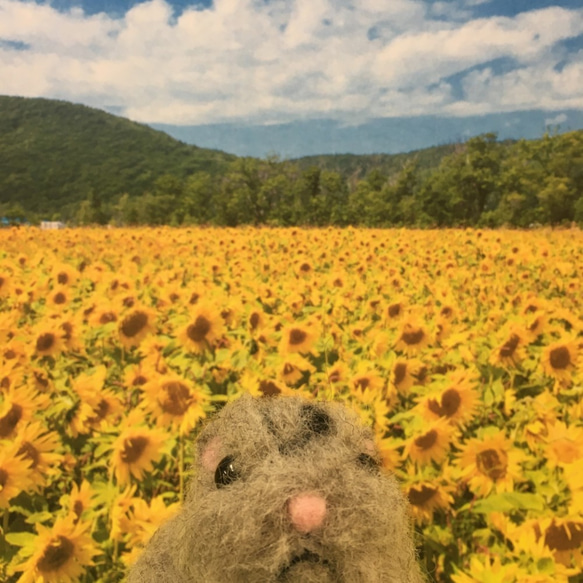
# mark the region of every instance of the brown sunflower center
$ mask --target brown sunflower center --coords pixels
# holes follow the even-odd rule
[[[66,296],[63,292],[59,292],[54,295],[53,300],[55,304],[60,305],[65,304],[67,299]]]
[[[339,382],[341,379],[341,375],[339,371],[333,371],[328,377],[329,382]]]
[[[437,489],[424,485],[419,488],[413,487],[409,489],[408,497],[409,501],[412,505],[419,506],[423,506],[433,498],[437,494]]]
[[[550,351],[550,363],[553,369],[559,370],[563,370],[571,365],[571,358],[569,350],[566,346],[560,346]]]
[[[148,314],[138,311],[125,317],[120,328],[122,334],[128,338],[132,338],[134,337],[144,330],[148,323]]]
[[[454,416],[458,410],[461,404],[461,397],[458,391],[454,388],[450,388],[443,393],[441,399],[441,404],[432,399],[428,401],[428,407],[432,412],[441,417],[445,417],[450,418]]]
[[[407,364],[401,362],[396,364],[393,370],[394,376],[394,385],[398,385],[405,379],[407,371]]]
[[[452,308],[448,306],[444,306],[441,310],[440,313],[443,317],[448,318],[449,318],[452,316],[453,312]]]
[[[81,500],[76,500],[73,506],[73,512],[77,518],[80,518],[84,510],[84,508],[83,504]]]
[[[165,412],[175,416],[182,416],[188,409],[192,400],[192,398],[188,387],[178,381],[171,381],[164,384],[162,388],[165,393],[165,397],[161,404],[161,409]]]
[[[552,550],[563,551],[570,551],[578,549],[583,543],[583,524],[570,521],[562,525],[556,525],[554,522],[546,529],[544,542],[546,546]]]
[[[4,488],[8,480],[9,476],[8,472],[0,467],[0,488]]]
[[[420,449],[426,451],[430,449],[434,446],[438,439],[438,435],[437,430],[433,429],[418,437],[414,440],[415,446]]]
[[[272,381],[262,380],[259,385],[259,390],[265,397],[275,396],[281,393],[280,388]]]
[[[365,377],[361,377],[357,378],[354,382],[355,386],[356,387],[363,391],[367,388],[368,388],[370,384],[370,380],[368,377],[364,376]]]
[[[117,316],[112,312],[106,312],[101,315],[99,319],[99,323],[103,325],[113,322],[117,321]]]
[[[504,358],[511,358],[518,346],[520,341],[520,337],[516,334],[512,334],[510,338],[500,349],[500,356]]]
[[[145,436],[135,436],[137,437],[126,438],[123,443],[123,448],[120,454],[120,457],[123,462],[129,464],[136,462],[140,457],[149,443],[149,439]]]
[[[141,375],[137,375],[132,382],[132,386],[141,386],[147,383],[147,379],[145,376]]]
[[[196,343],[200,343],[204,340],[211,329],[211,323],[208,319],[201,315],[198,315],[194,323],[189,325],[187,329],[187,335],[189,339]]]
[[[95,415],[88,420],[91,423],[95,423],[100,421],[105,418],[110,409],[110,405],[105,399],[101,399],[98,404],[94,411]]]
[[[58,283],[64,285],[68,283],[69,279],[69,277],[67,273],[65,272],[59,272],[57,276],[57,279]]]
[[[293,328],[289,334],[289,344],[293,346],[301,345],[305,341],[307,337],[307,333],[301,329]]]
[[[401,312],[401,304],[397,303],[398,304],[393,304],[388,307],[388,313],[389,317],[393,318],[398,317]]]
[[[22,408],[19,404],[14,403],[8,412],[4,416],[0,418],[0,438],[4,438],[9,436],[14,430],[16,426],[22,417]]]
[[[414,329],[416,328],[408,328],[402,333],[401,338],[407,345],[412,346],[419,344],[423,341],[425,335],[423,330],[420,328]]]
[[[44,550],[44,551],[37,563],[38,570],[45,573],[58,570],[70,560],[74,553],[75,547],[72,541],[63,535],[59,535],[51,540]]]
[[[37,339],[36,344],[36,350],[39,352],[45,352],[49,351],[54,346],[55,342],[55,335],[50,332],[41,334]]]
[[[63,339],[67,341],[71,340],[73,333],[73,325],[69,322],[63,322],[60,327],[63,332]]]
[[[503,452],[493,449],[488,449],[480,452],[476,455],[476,461],[478,469],[481,473],[487,476],[494,481],[503,478],[506,474],[507,466],[504,454]]]
[[[292,364],[288,363],[285,363],[283,369],[283,373],[284,375],[288,375],[292,374],[295,370],[295,368]]]
[[[251,330],[255,330],[259,324],[260,320],[260,316],[257,312],[253,312],[249,318],[249,322]]]
[[[25,458],[31,460],[31,468],[35,468],[38,464],[40,459],[40,455],[37,449],[30,442],[24,441],[21,445],[17,452],[17,456],[21,455]]]

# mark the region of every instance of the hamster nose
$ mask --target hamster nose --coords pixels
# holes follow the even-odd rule
[[[310,533],[321,525],[326,515],[326,501],[323,497],[316,494],[300,494],[288,500],[287,508],[292,524],[297,531],[304,534]]]

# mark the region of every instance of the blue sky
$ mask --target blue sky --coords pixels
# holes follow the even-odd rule
[[[223,0],[192,2],[187,0],[134,2],[130,0],[0,0],[0,94],[63,99],[96,107],[160,128],[186,141],[242,154],[263,155],[274,151],[285,156],[333,152],[402,151],[459,140],[491,129],[504,137],[535,137],[542,134],[546,125],[559,125],[563,129],[583,128],[583,6],[580,0],[432,0]]]

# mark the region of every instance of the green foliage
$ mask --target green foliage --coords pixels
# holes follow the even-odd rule
[[[235,157],[221,152],[199,148],[184,144],[159,131],[85,106],[53,100],[0,96],[0,202],[13,204],[18,202],[28,211],[34,210],[45,218],[59,212],[62,218],[69,220],[75,218],[79,204],[91,191],[98,194],[104,204],[112,202],[123,192],[133,195],[139,195],[152,188],[157,179],[165,174],[170,174],[180,180],[196,172],[204,171],[216,175]],[[81,218],[86,221],[91,218],[86,207]]]
[[[497,227],[502,225],[526,228],[534,224],[567,225],[575,221],[583,225],[583,130],[550,136],[535,141],[498,142],[494,133],[475,137],[462,144],[441,146],[407,154],[361,156],[349,155],[317,156],[294,160],[241,158],[184,144],[163,133],[87,107],[50,100],[0,97],[0,216],[16,223],[20,220],[63,219],[75,224],[157,225],[208,224],[235,226],[240,224],[281,226],[302,225],[333,225],[446,227],[461,226]]]

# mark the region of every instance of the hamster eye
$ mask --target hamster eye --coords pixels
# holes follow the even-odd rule
[[[375,458],[370,455],[365,453],[360,453],[357,460],[360,465],[369,470],[376,472],[378,472],[380,468],[380,464]]]
[[[220,461],[216,469],[214,478],[216,487],[221,488],[229,485],[235,481],[240,477],[240,473],[237,470],[234,464],[234,456],[227,456]]]

